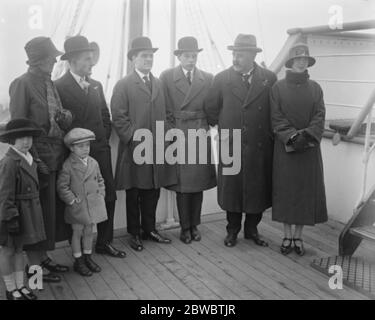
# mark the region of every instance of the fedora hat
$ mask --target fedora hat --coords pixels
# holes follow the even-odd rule
[[[34,121],[24,118],[18,118],[9,121],[5,126],[2,132],[0,132],[0,141],[3,142],[8,143],[12,140],[28,136],[37,137],[41,135],[43,131]]]
[[[159,49],[157,48],[153,48],[152,45],[151,40],[147,37],[138,37],[132,40],[130,51],[129,49],[127,56],[130,61],[134,55],[140,51],[147,50],[151,50],[154,52],[155,52]]]
[[[81,52],[89,51],[93,52],[94,50],[86,37],[78,35],[78,36],[71,37],[65,40],[64,45],[65,54],[61,56],[61,60],[68,60],[73,54]]]
[[[250,51],[261,52],[262,50],[263,49],[257,47],[257,43],[256,38],[254,35],[248,34],[239,34],[236,38],[234,43],[235,44],[227,47],[229,50],[236,51]]]
[[[198,48],[198,43],[196,38],[191,36],[187,36],[189,37],[184,37],[179,40],[178,43],[178,49],[176,49],[173,54],[177,56],[184,52],[200,52],[204,49]]]
[[[309,53],[309,49],[306,43],[298,43],[296,44],[290,48],[289,53],[289,57],[285,64],[285,67],[290,68],[292,68],[294,58],[303,57],[309,58],[308,59],[308,67],[310,67],[315,64],[316,61],[315,58],[311,57]]]
[[[46,58],[51,56],[55,58],[63,54],[63,52],[60,52],[55,46],[50,38],[46,37],[36,37],[27,42],[24,48],[26,52],[28,59],[26,63],[31,66],[37,64],[42,60]]]
[[[64,142],[67,147],[69,147],[75,144],[81,143],[83,142],[92,141],[96,139],[95,133],[90,130],[83,128],[74,128],[68,132],[64,138]]]

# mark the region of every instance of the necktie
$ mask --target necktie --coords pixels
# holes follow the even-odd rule
[[[152,88],[151,83],[148,77],[149,76],[144,76],[143,79],[145,83],[145,84],[148,88],[150,91],[151,92],[152,92]]]
[[[80,78],[80,82],[81,88],[86,92],[84,93],[88,94],[88,88],[90,84],[83,78]]]
[[[192,81],[191,80],[191,71],[188,71],[186,75],[189,85],[191,85]]]
[[[251,73],[249,74],[242,74],[242,79],[248,90],[250,87],[249,79],[251,75]]]

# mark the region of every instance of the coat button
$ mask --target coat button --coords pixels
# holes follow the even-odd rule
[[[262,143],[260,141],[258,144],[258,147],[262,147]]]
[[[29,191],[31,191],[31,187],[27,187],[27,191],[31,192]]]
[[[261,129],[262,129],[262,125],[259,125],[258,128]]]
[[[261,112],[262,108],[261,105],[260,107],[259,105],[258,110],[260,110]]]

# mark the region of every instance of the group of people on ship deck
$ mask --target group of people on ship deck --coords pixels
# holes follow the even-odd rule
[[[308,68],[316,63],[305,43],[297,43],[291,47],[285,66],[287,70],[284,79],[278,80],[275,74],[255,62],[256,55],[261,51],[253,34],[239,34],[228,48],[232,52],[233,65],[215,76],[197,67],[198,55],[202,51],[196,38],[189,36],[181,38],[174,53],[179,62],[179,66],[163,71],[158,79],[151,72],[157,49],[148,37],[133,38],[127,56],[134,70],[116,83],[108,108],[102,84],[91,76],[93,67],[98,63],[99,51],[97,44],[80,35],[66,39],[63,52],[58,51],[49,37],[32,38],[26,45],[28,71],[10,83],[10,120],[0,134],[0,141],[9,144],[9,150],[0,162],[0,270],[9,300],[35,300],[38,296],[25,284],[24,277],[33,278],[36,265],[41,268],[44,282],[61,282],[61,273],[69,272],[69,267],[52,260],[48,253],[54,250],[57,242],[69,240],[74,260],[73,270],[86,278],[102,270],[92,257],[92,251],[116,258],[126,258],[125,252],[113,246],[116,191],[126,190],[126,219],[130,248],[141,252],[147,240],[169,245],[172,240],[156,229],[156,213],[161,187],[175,192],[180,226],[180,240],[187,245],[204,237],[199,230],[204,191],[217,187],[218,204],[226,213],[227,224],[224,246],[235,247],[245,214],[244,237],[262,248],[269,245],[257,230],[264,211],[272,207],[272,219],[284,224],[284,235],[280,247],[281,254],[304,255],[303,227],[328,221],[320,144],[324,130],[325,110],[322,90],[318,83],[309,78]],[[154,150],[161,145],[166,151],[175,141],[161,143],[156,137],[157,122],[163,122],[166,129],[179,129],[187,138],[189,130],[207,130],[217,125],[220,156],[225,144],[235,153],[238,136],[233,131],[240,132],[240,169],[234,174],[227,174],[229,166],[219,155],[217,170],[214,163],[175,163],[157,162],[151,151],[151,161],[140,163],[134,156],[143,144]],[[183,145],[187,157],[204,153],[209,160],[213,151],[209,134],[204,149]],[[116,167],[113,175],[110,140],[113,128],[119,138]],[[64,75],[55,81],[50,80],[58,56],[68,67]],[[152,139],[139,139],[137,131],[144,128],[153,134]],[[93,247],[95,226],[98,231]],[[28,259],[25,267],[24,251]]]

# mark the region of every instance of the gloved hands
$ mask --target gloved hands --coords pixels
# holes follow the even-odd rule
[[[57,110],[57,111],[55,115],[55,120],[61,130],[66,131],[68,131],[72,123],[73,119],[72,115],[70,111],[65,109],[61,109],[63,110]]]
[[[39,173],[47,175],[50,173],[48,166],[40,159],[36,159],[35,161],[37,164],[37,169]]]
[[[7,221],[5,221],[6,228],[10,236],[16,236],[20,234],[20,229],[19,218],[17,217],[15,217]]]

